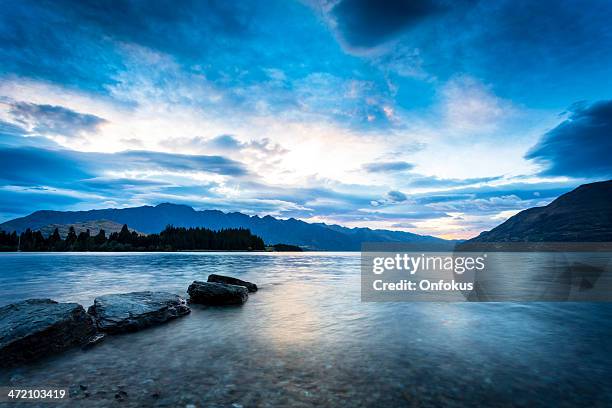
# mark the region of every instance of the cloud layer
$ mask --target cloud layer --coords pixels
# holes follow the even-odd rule
[[[612,73],[612,7],[609,2],[596,0],[587,6],[573,1],[537,2],[500,0],[491,2],[431,0],[418,2],[354,0],[266,1],[183,1],[171,7],[163,0],[104,3],[61,0],[52,3],[27,0],[6,4],[0,18],[0,221],[41,208],[78,209],[177,202],[195,206],[348,225],[399,229],[461,239],[492,227],[516,211],[546,202],[581,183],[610,177],[610,91],[608,83]]]
[[[16,102],[11,105],[9,112],[16,122],[30,129],[33,133],[56,135],[72,137],[84,132],[95,132],[99,126],[108,121],[95,115],[80,113],[60,106],[44,105],[22,102]]]

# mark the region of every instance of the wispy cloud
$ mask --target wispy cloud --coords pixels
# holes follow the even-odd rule
[[[407,171],[413,169],[414,165],[407,162],[401,161],[383,162],[377,162],[367,163],[362,166],[365,171],[372,173],[381,173],[390,172]]]
[[[107,122],[106,120],[93,114],[79,113],[61,106],[45,105],[23,102],[12,102],[9,111],[15,121],[20,124],[33,133],[72,137],[77,136],[83,133],[96,132],[100,126]]]

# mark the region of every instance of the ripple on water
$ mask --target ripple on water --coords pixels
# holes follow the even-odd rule
[[[0,305],[32,297],[49,297],[62,301],[78,301],[87,307],[98,294],[153,289],[184,294],[189,283],[213,273],[227,274],[256,282],[261,288],[244,306],[224,308],[194,306],[191,314],[164,325],[128,335],[114,336],[89,351],[76,350],[23,367],[0,372],[0,384],[69,386],[80,405],[105,406],[119,398],[123,406],[230,406],[235,403],[244,406],[457,406],[468,405],[576,406],[611,405],[612,307],[606,304],[505,303],[479,304],[409,303],[364,303],[360,302],[359,254],[317,254],[156,253],[145,254],[0,254]]]

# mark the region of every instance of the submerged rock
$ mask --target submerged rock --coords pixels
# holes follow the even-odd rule
[[[74,346],[86,344],[96,332],[93,321],[80,304],[72,303],[59,303],[49,299],[31,299],[5,306],[0,309],[0,365],[9,366],[33,360],[48,355],[59,352]]]
[[[185,300],[175,294],[164,292],[156,292],[147,291],[106,295],[95,298],[93,305],[87,311],[93,316],[99,330],[108,333],[120,333],[137,331],[190,313],[190,309],[187,305]]]
[[[256,284],[238,279],[232,277],[214,274],[208,275],[208,282],[222,283],[227,284],[242,286],[246,287],[249,292],[256,292],[258,289]]]
[[[195,281],[188,287],[188,292],[191,302],[209,305],[229,305],[242,304],[246,302],[248,298],[248,291],[246,287],[242,286],[220,283]]]

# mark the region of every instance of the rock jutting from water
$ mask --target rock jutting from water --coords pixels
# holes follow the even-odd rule
[[[258,289],[256,284],[250,282],[227,276],[220,275],[214,274],[208,275],[208,282],[220,283],[227,284],[242,286],[246,287],[249,292],[256,292]]]
[[[96,332],[94,322],[81,305],[74,303],[59,303],[49,299],[31,299],[1,307],[0,309],[0,365],[8,366],[34,360],[38,358],[63,351],[71,347],[87,344]]]
[[[189,286],[187,291],[190,297],[190,302],[208,305],[239,305],[245,303],[248,299],[248,289],[242,286],[220,283],[195,281]]]
[[[99,330],[108,333],[117,333],[132,332],[163,323],[167,321],[190,313],[190,309],[185,300],[174,293],[145,291],[128,293],[106,295],[95,298],[93,305],[89,307],[88,312],[94,319]]]

